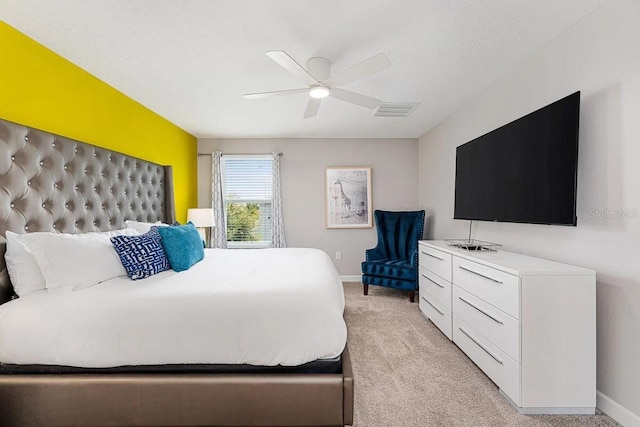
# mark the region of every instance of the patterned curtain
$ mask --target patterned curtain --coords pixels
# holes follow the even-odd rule
[[[277,152],[273,152],[273,166],[272,205],[271,239],[273,248],[282,248],[286,247],[282,210],[281,190],[280,169],[280,158],[283,153]]]
[[[215,226],[211,228],[211,244],[213,248],[227,248],[227,242],[225,216],[224,202],[222,180],[222,170],[221,165],[222,153],[217,151],[212,154],[211,184],[212,192],[212,207],[214,212]]]

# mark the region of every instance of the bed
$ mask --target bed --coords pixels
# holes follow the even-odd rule
[[[58,425],[82,426],[340,426],[353,424],[353,378],[342,316],[344,297],[338,277],[327,255],[314,249],[207,250],[205,259],[186,272],[168,271],[132,285],[128,278],[117,278],[71,294],[34,294],[16,299],[4,264],[5,240],[0,238],[0,313],[0,420],[4,426]],[[70,233],[122,229],[125,219],[170,223],[175,219],[170,168],[0,119],[0,232],[56,231]],[[47,320],[34,328],[33,313]]]

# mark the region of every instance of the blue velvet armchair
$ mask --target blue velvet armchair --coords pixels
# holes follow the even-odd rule
[[[418,287],[418,240],[422,239],[424,225],[425,211],[414,211],[398,212],[375,210],[374,215],[377,229],[378,243],[375,248],[366,250],[366,258],[362,265],[362,282],[364,286],[364,295],[368,295],[368,285],[382,286],[409,291],[410,302],[414,302],[415,296],[415,291]]]

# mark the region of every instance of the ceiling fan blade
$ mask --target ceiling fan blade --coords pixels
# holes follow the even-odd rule
[[[310,74],[306,70],[284,51],[269,51],[265,53],[265,54],[274,61],[291,73],[309,85],[317,85],[318,81]]]
[[[306,109],[304,114],[304,118],[308,118],[316,116],[317,112],[318,112],[321,101],[321,99],[315,98],[309,98],[309,101]]]
[[[307,92],[308,94],[309,88],[303,88],[301,89],[296,89],[276,91],[268,92],[256,93],[244,94],[243,96],[247,99],[258,99],[276,96],[292,94]]]
[[[363,78],[381,71],[391,66],[391,63],[387,56],[381,53],[375,55],[355,65],[340,72],[326,80],[322,83],[330,87],[335,87]]]
[[[383,101],[372,97],[371,97],[354,92],[342,89],[335,88],[330,91],[330,96],[343,101],[361,106],[367,108],[374,109],[378,107]]]

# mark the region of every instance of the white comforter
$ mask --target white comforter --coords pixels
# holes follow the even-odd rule
[[[132,281],[125,277],[111,280],[87,289],[64,294],[35,293],[0,306],[0,362],[20,364],[45,364],[84,367],[107,367],[148,364],[212,363],[266,365],[297,365],[318,359],[337,357],[346,344],[346,326],[343,318],[344,296],[342,285],[332,262],[324,252],[314,249],[292,249],[206,250],[205,259],[187,271],[178,273],[171,270],[140,281]]]

